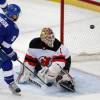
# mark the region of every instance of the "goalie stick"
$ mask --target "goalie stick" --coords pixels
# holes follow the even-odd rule
[[[40,88],[43,86],[38,82],[30,78],[29,77],[29,81],[34,85]]]

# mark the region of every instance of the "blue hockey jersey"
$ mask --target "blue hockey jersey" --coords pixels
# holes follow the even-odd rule
[[[16,24],[11,20],[3,14],[0,14],[0,46],[2,50],[8,54],[12,52],[13,50],[11,47],[12,43],[15,41],[19,34],[19,30]]]

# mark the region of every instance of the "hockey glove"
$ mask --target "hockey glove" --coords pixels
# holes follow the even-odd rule
[[[9,54],[8,53],[8,57],[13,61],[16,61],[18,59],[17,54],[17,53],[13,51]]]

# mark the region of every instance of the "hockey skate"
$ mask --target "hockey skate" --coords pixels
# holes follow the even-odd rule
[[[65,73],[61,72],[56,79],[57,83],[62,87],[67,90],[71,92],[75,92],[74,82],[73,79],[69,74],[70,73]]]
[[[18,95],[22,95],[20,93],[21,91],[19,87],[17,86],[15,82],[14,82],[10,84],[9,87],[9,88],[13,94]]]

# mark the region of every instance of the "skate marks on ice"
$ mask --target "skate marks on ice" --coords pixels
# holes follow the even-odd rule
[[[70,74],[74,77],[75,81],[75,84],[76,92],[74,93],[69,92],[64,90],[60,88],[58,88],[54,86],[50,87],[42,86],[42,88],[37,87],[34,85],[19,85],[22,90],[22,97],[25,96],[25,97],[32,94],[33,95],[43,96],[56,97],[68,97],[82,95],[92,94],[96,93],[100,93],[100,77],[98,77],[94,75],[86,73],[77,69],[72,69],[70,73],[72,73]],[[12,93],[11,92],[3,80],[3,78],[1,74],[1,69],[0,72],[0,97],[3,97],[3,95],[5,99],[8,95],[12,97]],[[19,98],[18,96],[17,98]]]

